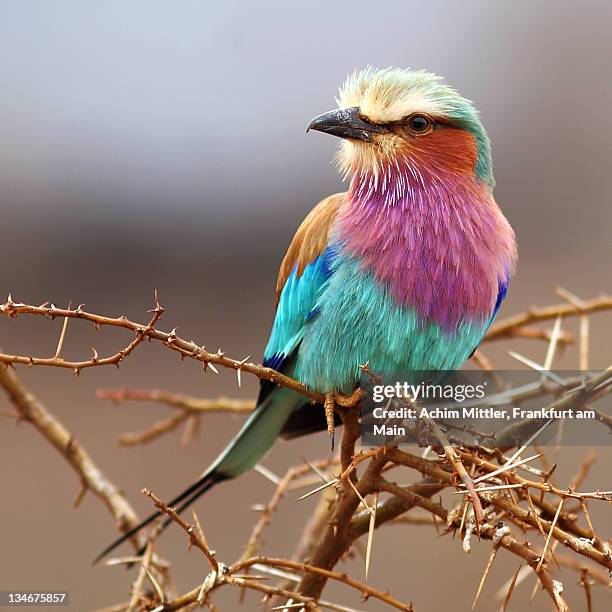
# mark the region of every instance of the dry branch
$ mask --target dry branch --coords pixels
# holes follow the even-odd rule
[[[182,412],[154,422],[148,429],[137,432],[130,432],[119,435],[117,439],[118,443],[123,446],[131,446],[149,443],[154,440],[167,433],[176,430],[182,424],[190,418],[189,412]]]
[[[18,413],[20,418],[29,423],[59,452],[78,475],[82,489],[77,499],[82,498],[82,492],[88,490],[101,500],[114,517],[119,531],[124,533],[139,523],[138,516],[120,490],[108,479],[79,442],[64,426],[34,395],[26,389],[13,370],[9,366],[0,367],[0,383]],[[139,549],[142,545],[141,539],[135,536],[132,540],[135,548]]]
[[[227,585],[264,594],[264,600],[280,599],[283,609],[347,609],[320,599],[327,580],[337,581],[400,610],[413,610],[411,606],[334,569],[338,561],[357,546],[359,538],[368,533],[367,571],[374,530],[401,517],[403,522],[427,520],[439,532],[458,532],[466,542],[475,525],[467,513],[468,503],[449,508],[437,494],[448,488],[460,488],[459,474],[476,512],[481,542],[493,542],[489,565],[500,548],[527,562],[558,610],[567,610],[560,583],[552,579],[549,557],[579,572],[590,609],[592,605],[591,587],[606,584],[605,574],[596,568],[612,571],[612,558],[609,543],[595,532],[586,501],[612,502],[612,491],[577,491],[589,470],[591,460],[585,461],[569,488],[553,484],[552,469],[537,469],[519,457],[531,440],[507,458],[501,451],[479,447],[459,447],[435,425],[434,432],[446,454],[430,460],[391,446],[356,452],[360,431],[357,405],[361,395],[358,389],[352,396],[328,395],[327,407],[333,406],[344,422],[339,458],[339,475],[319,471],[331,467],[331,459],[290,468],[283,478],[272,477],[277,486],[270,501],[264,506],[241,558],[231,566],[218,562],[195,515],[192,526],[149,491],[145,491],[157,507],[189,534],[190,542],[206,556],[211,570],[203,583],[180,597],[166,598],[150,566],[153,547],[149,544],[130,600],[115,609],[177,610],[203,604],[214,610],[211,595],[219,588]],[[0,354],[0,363],[71,368],[78,374],[83,368],[119,364],[146,338],[216,371],[218,366],[234,370],[239,378],[243,371],[301,393],[313,401],[325,404],[325,396],[308,390],[297,381],[262,365],[227,357],[220,351],[212,353],[194,342],[156,328],[164,310],[156,300],[149,323],[143,325],[122,317],[112,318],[85,311],[83,307],[62,309],[51,305],[32,306],[15,302],[9,297],[0,314],[14,318],[25,314],[64,319],[54,357]],[[0,372],[0,384],[5,388],[20,417],[29,421],[64,455],[82,479],[84,489],[90,489],[107,504],[123,531],[138,520],[120,492],[106,480],[84,450],[35,398],[25,391],[9,367]],[[580,316],[580,364],[588,363],[589,313],[612,309],[612,299],[608,295],[585,301],[562,289],[557,292],[567,303],[536,308],[493,324],[485,340],[509,338],[535,338],[549,341],[545,368],[551,368],[557,344],[570,342],[572,337],[561,329],[561,317]],[[186,422],[192,425],[208,412],[249,412],[254,403],[223,398],[208,400],[157,390],[136,390],[100,391],[97,396],[112,401],[153,401],[180,411],[123,441],[130,443],[144,443]],[[298,487],[315,484],[320,478],[327,482],[301,497],[322,494],[315,513],[301,539],[293,560],[260,556],[261,537],[285,495]],[[587,404],[612,391],[612,369],[579,381],[543,382],[533,387],[510,391],[499,401],[517,403],[549,394],[555,398],[546,409],[558,410]],[[93,358],[82,361],[64,361],[61,354],[70,318],[125,329],[136,336],[126,347],[102,359],[93,348]],[[398,485],[385,476],[389,468],[397,468],[403,476],[424,475],[424,480],[408,486]],[[263,584],[257,571],[286,579],[281,586]],[[579,554],[582,562],[554,554],[556,546]],[[525,573],[516,571],[507,591],[505,604]],[[490,369],[492,364],[479,352],[477,360],[481,368]],[[143,584],[148,577],[155,594],[143,595]],[[551,330],[533,326],[539,322],[557,320]],[[298,573],[300,583],[287,579],[287,571]],[[529,479],[518,475],[519,469],[529,472]],[[420,509],[414,519],[409,513],[416,508]],[[601,421],[609,423],[609,416],[601,414]],[[306,476],[311,470],[316,474],[315,480]],[[374,507],[367,499],[374,496]]]
[[[128,346],[109,357],[100,358],[95,350],[92,359],[77,361],[67,361],[60,357],[45,358],[22,355],[0,354],[0,362],[8,365],[19,364],[30,366],[46,366],[71,369],[78,374],[82,369],[106,365],[118,365],[128,355],[146,338],[160,342],[166,347],[178,353],[183,357],[201,362],[205,369],[209,367],[215,371],[217,365],[237,372],[244,371],[263,379],[293,390],[319,403],[324,403],[325,395],[312,392],[299,382],[270,368],[243,360],[238,360],[227,357],[220,351],[213,353],[208,352],[205,347],[179,337],[174,329],[170,332],[162,332],[154,327],[165,310],[156,302],[152,311],[154,315],[149,323],[145,325],[133,322],[124,316],[113,318],[85,311],[81,305],[74,309],[64,309],[51,305],[35,306],[14,302],[10,299],[0,307],[0,314],[12,318],[24,315],[35,315],[47,318],[71,318],[89,321],[97,327],[106,326],[122,328],[132,332],[137,336]]]
[[[491,326],[486,336],[485,341],[521,336],[520,330],[530,324],[548,320],[553,320],[560,316],[564,317],[588,314],[612,309],[612,296],[603,295],[577,304],[566,303],[543,307],[532,306],[525,312],[498,321]]]
[[[206,596],[224,584],[228,584],[262,592],[269,596],[275,595],[313,605],[306,609],[317,609],[317,598],[306,595],[297,591],[290,591],[277,587],[264,586],[257,582],[254,577],[236,576],[256,566],[263,566],[295,571],[308,575],[313,575],[337,581],[359,591],[364,598],[372,597],[380,600],[392,607],[407,612],[413,612],[412,606],[402,603],[387,593],[377,590],[342,573],[335,572],[306,563],[262,556],[254,556],[241,560],[230,566],[219,564],[213,552],[209,549],[201,531],[188,523],[149,490],[144,489],[143,493],[152,500],[157,508],[180,526],[189,535],[189,544],[198,547],[206,557],[211,565],[213,578],[208,581]],[[159,610],[175,610],[196,602],[201,603],[202,587],[191,591],[174,602],[167,602]]]
[[[174,393],[156,389],[149,390],[129,389],[119,390],[98,390],[96,394],[98,398],[118,403],[126,401],[149,402],[159,403],[183,410],[196,413],[249,413],[255,408],[255,402],[251,400],[239,400],[222,396],[215,399],[198,398],[182,394]]]

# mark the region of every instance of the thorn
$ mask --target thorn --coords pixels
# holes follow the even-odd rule
[[[538,574],[542,565],[545,560],[546,553],[549,546],[550,542],[552,536],[560,514],[565,499],[562,497],[558,506],[553,520],[543,549],[539,560],[534,573]]]
[[[209,362],[208,365],[213,372],[218,375],[219,373],[219,371],[217,369],[213,364]]]
[[[327,482],[314,489],[298,498],[297,501],[300,501],[326,488],[335,485],[339,480],[339,478],[334,478],[334,479]]]
[[[254,466],[254,470],[277,486],[281,483],[281,478],[261,464],[259,463]]]
[[[64,342],[69,319],[68,317],[65,317],[60,334],[56,350],[54,357],[55,359],[59,358],[63,347]],[[69,302],[67,310],[70,310],[71,306],[71,302]]]
[[[83,499],[85,495],[88,490],[88,486],[86,481],[83,480],[81,483],[81,487],[79,492],[76,497],[73,503],[73,507],[78,507]]]
[[[375,516],[375,511],[370,508],[364,498],[359,492],[359,491],[355,485],[350,478],[345,479],[353,489],[356,494],[359,498],[362,504],[365,508],[370,514],[371,516]],[[377,498],[375,501],[377,502]]]
[[[369,524],[368,536],[366,553],[365,568],[365,577],[367,581],[368,576],[370,563],[371,559],[371,555],[373,540],[374,531],[376,522],[376,513],[378,502],[378,491],[374,493],[373,505],[373,509],[371,513]]]
[[[476,606],[486,579],[488,575],[498,550],[498,545],[494,545],[490,554],[488,561],[486,565],[482,576],[474,599],[472,605],[471,610],[474,610]]]
[[[302,461],[321,479],[324,483],[328,482],[327,476],[316,466],[303,457],[301,457]]]
[[[237,372],[238,386],[241,387],[241,368],[247,361],[247,360],[251,358],[251,355],[249,355],[239,362],[236,372]]]
[[[545,453],[538,453],[525,459],[522,459],[513,463],[506,463],[501,467],[495,470],[477,478],[473,480],[473,484],[477,484],[509,470],[524,464],[538,458]]]

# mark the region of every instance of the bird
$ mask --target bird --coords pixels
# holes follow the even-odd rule
[[[516,267],[517,251],[514,231],[495,201],[490,140],[474,104],[433,73],[422,70],[368,67],[351,73],[340,88],[336,108],[312,119],[307,129],[339,137],[340,145],[335,161],[348,186],[348,191],[327,196],[311,210],[297,230],[280,267],[276,289],[276,313],[262,364],[293,378],[315,392],[349,394],[357,388],[364,363],[375,373],[454,370],[474,353],[498,311]],[[218,482],[240,476],[256,465],[279,437],[289,439],[327,428],[323,407],[290,389],[262,379],[256,407],[232,441],[195,482],[170,502],[180,513]],[[96,559],[104,557],[159,516],[156,512],[108,546]]]

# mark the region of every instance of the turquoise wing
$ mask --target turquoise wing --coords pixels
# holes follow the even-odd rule
[[[327,284],[331,275],[330,260],[333,254],[329,246],[329,233],[339,208],[344,201],[344,194],[337,194],[327,198],[318,204],[305,219],[296,233],[281,266],[277,287],[277,309],[270,337],[264,353],[264,365],[284,373],[289,373],[291,364],[309,323],[317,316],[316,302]],[[276,386],[272,382],[262,381],[258,403],[262,402]]]

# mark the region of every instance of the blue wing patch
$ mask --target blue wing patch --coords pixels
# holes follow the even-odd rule
[[[504,281],[500,280],[498,286],[498,293],[495,305],[492,314],[486,327],[484,331],[483,338],[489,328],[496,316],[500,308],[503,301],[506,297],[509,283],[509,279],[507,277]],[[471,358],[474,354],[478,347],[477,345],[471,353],[467,359]]]
[[[489,325],[493,321],[505,297],[506,297],[509,283],[508,278],[504,281],[499,280],[498,290],[498,294],[495,306],[492,314],[491,319]]]
[[[286,372],[292,357],[304,335],[307,324],[315,318],[319,311],[317,303],[319,297],[333,271],[331,265],[331,259],[334,253],[332,249],[328,247],[325,251],[305,267],[301,275],[297,276],[297,264],[293,269],[284,286],[281,293],[271,334],[265,350],[263,364],[278,371]],[[258,402],[262,401],[276,385],[262,380],[260,394]]]

